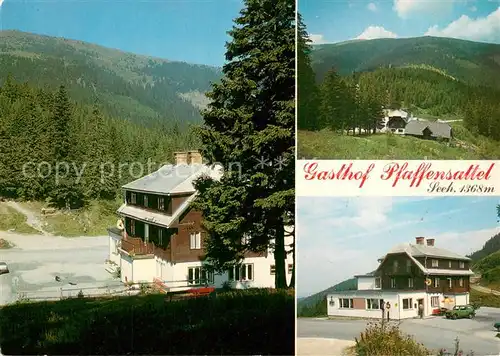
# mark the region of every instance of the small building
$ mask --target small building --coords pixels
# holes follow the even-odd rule
[[[385,116],[383,120],[385,127],[381,129],[381,132],[391,132],[397,134],[403,135],[405,132],[405,128],[409,119],[409,116],[407,112],[402,110],[385,110]]]
[[[427,139],[434,140],[439,140],[450,141],[453,136],[451,127],[448,123],[439,121],[414,120],[410,120],[406,125],[404,134],[410,136]]]
[[[247,252],[240,266],[223,273],[214,274],[205,267],[202,261],[207,235],[202,223],[203,218],[202,213],[193,209],[192,204],[197,195],[193,182],[202,175],[207,175],[215,179],[221,179],[221,168],[208,166],[202,163],[202,156],[196,151],[175,153],[175,164],[163,166],[157,171],[123,186],[124,202],[118,210],[120,219],[116,227],[109,228],[109,260],[119,267],[122,282],[126,283],[157,282],[166,290],[178,291],[200,285],[220,287],[227,283],[234,288],[244,288],[257,287],[270,288],[274,287],[274,255],[271,249],[261,253]],[[288,281],[290,281],[293,269],[292,255],[289,253],[286,260]],[[289,252],[292,241],[290,236],[285,242]]]
[[[376,270],[368,274],[356,276],[357,282],[357,290],[345,291],[332,293],[327,296],[327,308],[329,316],[338,316],[372,318],[380,318],[401,319],[418,317],[421,310],[423,316],[433,315],[441,308],[451,309],[456,305],[464,305],[469,303],[470,277],[474,274],[470,269],[470,259],[447,250],[435,246],[435,240],[417,237],[414,244],[408,243],[395,246],[384,257],[379,260],[380,264]]]

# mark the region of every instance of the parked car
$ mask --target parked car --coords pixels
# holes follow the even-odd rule
[[[500,322],[496,322],[494,325],[494,327],[499,333],[500,331]]]
[[[445,315],[446,315],[446,318],[451,319],[467,318],[471,318],[475,317],[475,309],[470,305],[458,305],[453,307],[453,309],[447,311]]]

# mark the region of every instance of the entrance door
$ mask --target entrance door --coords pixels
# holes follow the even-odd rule
[[[418,299],[417,302],[417,314],[420,318],[421,317],[425,316],[425,308],[424,299]]]

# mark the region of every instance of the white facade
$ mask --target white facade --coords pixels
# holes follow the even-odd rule
[[[108,259],[117,266],[120,266],[120,253],[119,249],[120,245],[121,237],[120,235],[115,233],[112,231],[108,231],[109,239],[109,255]]]
[[[357,289],[360,290],[374,290],[379,289],[381,288],[380,279],[379,277],[367,276],[358,276],[356,277],[357,281]]]
[[[469,303],[469,293],[444,295],[443,293],[427,293],[424,291],[398,292],[377,290],[360,290],[356,291],[346,291],[327,295],[327,310],[328,316],[358,317],[363,318],[382,318],[382,309],[379,308],[382,300],[385,306],[389,303],[390,309],[384,308],[384,316],[386,319],[389,312],[389,318],[395,320],[414,318],[419,317],[419,310],[418,305],[423,303],[423,317],[432,316],[435,309],[446,308],[451,308],[455,305],[464,305]]]
[[[151,283],[155,281],[162,281],[167,290],[174,291],[179,291],[189,289],[189,270],[202,267],[202,261],[175,263],[171,263],[156,256],[151,255],[147,256],[131,256],[126,252],[118,248],[120,252],[118,256],[117,264],[120,268],[122,283]],[[245,268],[245,272],[234,273],[230,281],[228,272],[213,275],[213,287],[220,288],[227,282],[231,287],[236,289],[257,288],[274,288],[275,284],[275,277],[273,268],[274,264],[274,254],[270,251],[267,257],[255,257],[245,258],[241,264],[241,268]],[[292,254],[288,254],[285,263],[286,269],[287,283],[290,283],[292,275],[293,261]],[[114,253],[115,248],[118,244],[115,234],[109,232],[109,236],[110,252],[109,259],[114,261],[115,257]],[[285,242],[287,246],[291,244],[294,238],[287,237]]]

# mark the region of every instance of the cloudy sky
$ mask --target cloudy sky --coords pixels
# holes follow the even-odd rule
[[[357,0],[299,0],[299,9],[313,41],[317,43],[332,43],[355,39],[363,39],[413,37],[426,35],[450,37],[492,43],[500,43],[500,0],[383,0],[379,1]]]
[[[436,238],[436,245],[465,255],[481,248],[488,239],[500,231],[496,209],[500,201],[499,197],[439,197],[435,198],[375,197],[351,198],[327,197],[298,197],[297,244],[297,293],[300,298],[323,290],[355,275],[370,272],[378,266],[377,259],[394,246],[401,243],[414,242],[417,235]]]

